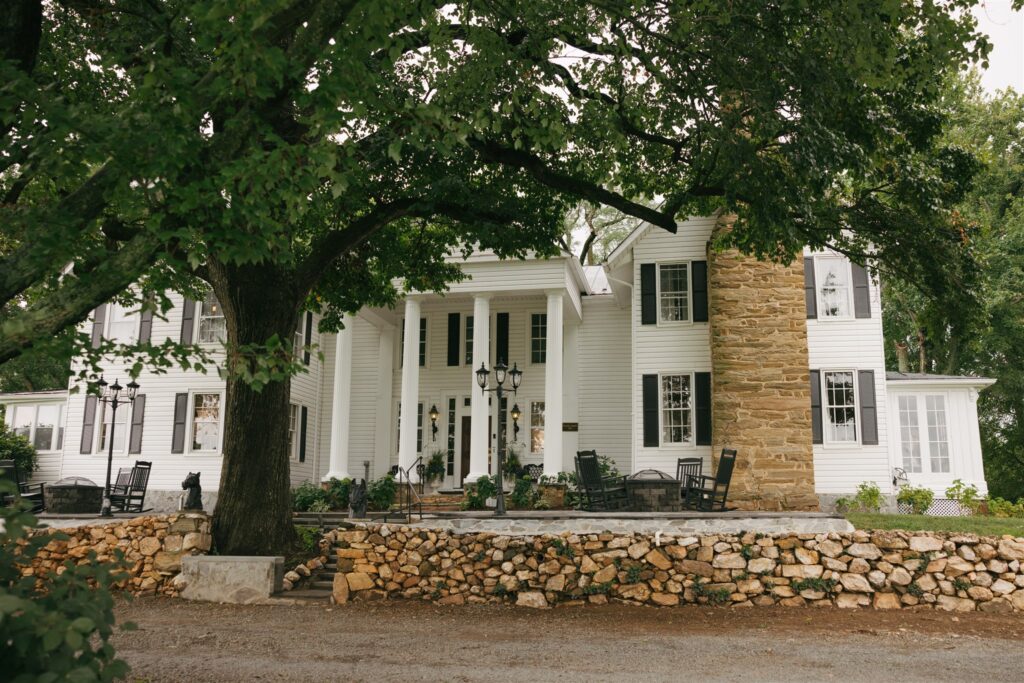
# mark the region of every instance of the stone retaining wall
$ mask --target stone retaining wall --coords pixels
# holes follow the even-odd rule
[[[211,548],[210,521],[206,514],[190,512],[118,520],[105,524],[68,528],[40,529],[37,534],[51,534],[62,533],[68,536],[68,540],[53,540],[40,551],[29,566],[23,568],[22,575],[42,577],[51,571],[58,572],[66,560],[84,564],[92,551],[100,562],[113,561],[117,550],[123,551],[129,576],[115,587],[137,594],[148,595],[159,593],[171,595],[178,594],[172,581],[181,570],[181,558],[186,555],[205,554]]]
[[[737,607],[783,605],[894,608],[935,608],[953,611],[1024,611],[1024,538],[896,532],[892,531],[813,534],[755,534],[688,536],[597,533],[510,537],[487,532],[466,534],[404,526],[371,524],[328,532],[338,558],[333,597],[339,604],[352,599],[410,598],[452,604],[512,601],[521,606],[542,607],[557,603],[605,603],[610,600],[666,606],[690,603],[731,605]]]

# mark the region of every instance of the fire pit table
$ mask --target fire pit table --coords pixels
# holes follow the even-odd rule
[[[645,469],[626,477],[625,482],[630,510],[640,512],[683,511],[685,508],[680,494],[681,482],[666,473],[652,469]]]
[[[86,478],[73,476],[62,479],[45,487],[44,494],[47,512],[59,514],[98,514],[102,505],[103,487]]]

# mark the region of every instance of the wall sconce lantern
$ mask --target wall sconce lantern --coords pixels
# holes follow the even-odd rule
[[[433,441],[436,441],[436,435],[438,430],[437,421],[439,417],[439,413],[435,403],[430,407],[429,416],[431,422],[432,438]]]
[[[518,435],[520,428],[518,422],[522,415],[519,407],[517,403],[513,405],[513,406],[510,414],[513,420],[513,441],[516,442],[518,441]]]

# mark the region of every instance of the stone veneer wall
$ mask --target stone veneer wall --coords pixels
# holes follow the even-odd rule
[[[23,576],[35,576],[41,579],[50,572],[57,571],[68,560],[81,564],[87,562],[92,551],[100,562],[113,561],[118,550],[124,553],[128,577],[114,587],[140,595],[163,594],[176,595],[177,591],[172,582],[181,569],[181,559],[183,555],[204,554],[211,548],[210,521],[205,513],[188,512],[168,515],[148,516],[115,521],[105,524],[66,528],[49,528],[38,530],[37,534],[65,534],[68,540],[53,540],[45,546],[22,572]]]
[[[723,604],[741,607],[777,605],[939,609],[953,611],[1024,611],[1024,538],[896,532],[806,534],[681,536],[603,533],[532,536],[497,535],[492,533],[465,534],[403,526],[373,524],[328,532],[327,540],[335,545],[338,562],[332,599],[340,604],[353,599],[409,598],[453,604],[511,601],[523,606],[544,607],[554,603],[605,603],[611,600],[667,606],[684,603]]]
[[[784,265],[759,261],[732,249],[718,251],[710,247],[708,259],[709,316],[711,333],[713,450],[716,456],[724,446],[739,451],[728,500],[745,509],[786,510],[818,510],[814,484],[808,351],[802,262]],[[730,229],[731,219],[726,216],[715,229],[716,234]]]

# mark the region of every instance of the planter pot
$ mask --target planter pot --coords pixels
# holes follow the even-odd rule
[[[541,483],[539,488],[541,499],[545,501],[550,509],[559,509],[565,507],[565,496],[567,488],[567,484],[557,483]]]

